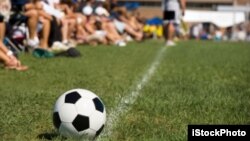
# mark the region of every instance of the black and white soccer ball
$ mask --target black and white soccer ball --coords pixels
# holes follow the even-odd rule
[[[62,136],[67,137],[78,139],[95,139],[102,131],[104,127],[106,120],[106,112],[104,104],[98,96],[92,92],[88,90],[82,89],[73,89],[66,92],[59,97],[56,102],[54,106],[53,117],[53,123],[56,128]]]

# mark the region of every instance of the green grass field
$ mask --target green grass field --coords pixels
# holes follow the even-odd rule
[[[99,140],[122,141],[183,141],[187,140],[187,124],[250,124],[250,47],[249,43],[221,42],[203,41],[199,42],[195,41],[178,42],[178,46],[169,48],[163,47],[163,41],[158,41],[150,40],[143,43],[129,43],[128,47],[122,48],[111,46],[99,46],[97,47],[83,46],[77,47],[83,55],[81,58],[68,58],[64,57],[47,59],[43,59],[35,58],[29,54],[23,54],[20,56],[22,61],[31,68],[25,72],[19,72],[1,69],[0,70],[0,140],[7,141],[31,141],[48,140],[57,141],[61,140],[54,128],[52,122],[52,109],[57,98],[64,92],[74,88],[82,88],[91,90],[99,96],[103,101],[106,107],[107,113],[107,118],[109,118],[110,109],[114,109],[120,102],[123,97],[130,95],[154,61],[160,50],[166,48],[161,60],[151,77],[140,91],[136,101],[130,105],[130,110],[119,117],[119,122],[112,126],[113,128],[111,135]]]

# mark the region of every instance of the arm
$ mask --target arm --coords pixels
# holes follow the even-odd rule
[[[179,0],[182,12],[183,17],[184,16],[186,8],[186,0]]]

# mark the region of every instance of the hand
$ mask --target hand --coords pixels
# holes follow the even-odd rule
[[[182,16],[186,15],[185,14],[185,9],[182,9]]]
[[[19,66],[21,65],[20,61],[13,55],[10,55],[9,57],[11,61],[15,62],[16,65]]]

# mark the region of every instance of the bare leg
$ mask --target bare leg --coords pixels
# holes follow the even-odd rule
[[[10,60],[9,58],[4,52],[0,51],[0,59],[5,63],[3,64],[7,64]]]
[[[0,22],[0,30],[1,28],[0,33],[0,39],[2,42],[5,36],[5,29],[6,31],[5,27],[5,23],[4,22]]]
[[[7,47],[3,44],[3,41],[5,36],[6,26],[5,28],[5,23],[1,22],[0,23],[0,50],[4,53],[6,54],[8,51]]]
[[[3,41],[5,34],[5,23],[1,22],[0,25],[0,59],[4,61],[5,67],[9,69],[22,70],[26,70],[29,68],[26,66],[22,66],[19,60],[17,60],[17,59],[12,53],[12,55],[7,53],[9,52],[8,48],[4,45]]]
[[[142,40],[143,34],[141,32],[137,32],[130,27],[131,26],[126,25],[125,27],[125,31],[129,34],[135,37],[135,39],[139,41]]]
[[[114,24],[110,22],[109,22],[105,24],[103,24],[103,26],[104,30],[108,32],[108,34],[112,34],[113,37],[117,40],[123,40],[123,37],[121,36],[120,35],[117,31]]]
[[[30,39],[35,39],[33,38],[37,37],[37,30],[36,32],[38,21],[38,13],[37,11],[32,9],[33,10],[30,10],[26,12],[25,11],[25,16],[29,17],[28,18],[28,22],[26,23],[28,23],[29,33]]]
[[[64,18],[61,20],[62,26],[61,30],[62,34],[62,40],[63,42],[67,42],[68,40],[67,41],[69,27],[69,23],[67,19]]]
[[[50,26],[50,21],[48,19],[44,19],[44,18],[40,20],[43,24],[42,34],[42,38],[40,43],[40,47],[43,48],[48,48],[48,42],[50,30],[51,26],[50,28],[51,24]]]
[[[168,31],[167,36],[167,40],[173,41],[174,35],[174,29],[175,31],[174,26],[171,22],[169,25],[168,23]]]
[[[67,39],[69,41],[71,39],[72,31],[73,33],[77,25],[76,26],[76,22],[77,24],[76,19],[68,19],[69,21],[69,26],[68,30],[67,34],[68,32]]]
[[[166,46],[174,46],[175,44],[173,41],[175,31],[174,26],[172,23],[167,23],[169,24],[164,25],[164,35],[166,42]]]

